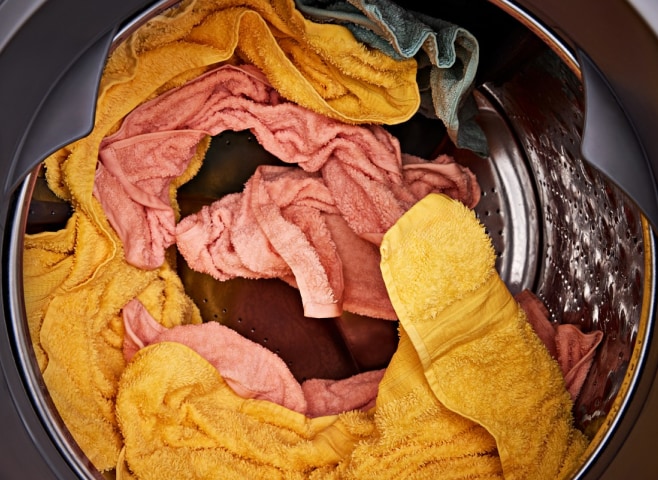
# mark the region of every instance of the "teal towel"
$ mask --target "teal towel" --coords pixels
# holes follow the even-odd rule
[[[421,105],[419,113],[430,118],[438,118],[442,120],[453,143],[461,148],[467,148],[485,157],[488,151],[485,134],[475,121],[476,107],[472,95],[473,83],[479,59],[479,47],[476,38],[465,29],[451,23],[416,12],[406,10],[389,0],[295,0],[296,5],[302,14],[313,21],[341,24],[348,28],[358,40],[395,58],[416,58],[419,66],[418,81],[421,93]]]

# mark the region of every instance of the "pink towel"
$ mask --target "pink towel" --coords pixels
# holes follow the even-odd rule
[[[338,413],[353,410],[359,410],[366,411],[375,406],[378,386],[384,375],[386,369],[367,371],[342,380],[311,379],[301,383],[307,403],[306,416],[315,417],[326,415],[330,412]]]
[[[599,331],[584,334],[577,326],[570,324],[553,325],[548,319],[549,313],[544,304],[530,290],[524,290],[515,297],[526,313],[529,322],[552,356],[559,364],[565,379],[566,386],[573,400],[577,399],[591,366],[596,349],[603,338],[603,332]]]
[[[123,243],[128,262],[143,268],[156,268],[164,260],[164,249],[175,241],[190,267],[222,279],[243,276],[250,278],[281,278],[300,289],[307,317],[333,317],[341,314],[345,284],[359,285],[360,280],[347,277],[337,250],[350,251],[345,230],[340,239],[334,237],[324,215],[340,215],[358,237],[377,245],[385,231],[414,203],[431,191],[445,193],[473,208],[479,199],[480,192],[473,174],[446,155],[430,162],[400,153],[398,140],[381,127],[348,125],[322,116],[291,103],[283,101],[255,68],[223,66],[144,104],[127,116],[120,130],[102,143],[95,192]],[[184,169],[195,150],[195,144],[205,135],[216,135],[223,130],[250,130],[265,148],[286,162],[295,163],[304,170],[260,167],[243,192],[223,199],[220,204],[182,221],[176,231],[173,213],[167,200],[170,183]],[[395,318],[380,278],[372,305],[360,307],[364,295],[349,293],[348,303],[353,312],[383,318]],[[376,251],[354,269],[379,277]]]
[[[270,401],[311,417],[337,414],[345,411],[358,409],[367,410],[373,406],[384,370],[365,372],[343,380],[310,379],[299,385],[283,360],[275,354],[217,322],[179,326],[168,329],[157,323],[139,300],[133,299],[122,309],[125,329],[123,351],[125,359],[128,363],[139,349],[152,344],[168,341],[181,343],[194,350],[213,365],[231,388],[241,397]]]
[[[293,167],[260,166],[246,184],[243,193],[227,196],[182,220],[177,229],[177,243],[179,250],[191,268],[223,281],[236,276],[251,278],[280,278],[300,290],[305,316],[320,318],[340,317],[342,309],[375,318],[395,319],[396,315],[390,302],[379,268],[379,253],[377,247],[356,235],[334,205],[332,196],[321,177]]]

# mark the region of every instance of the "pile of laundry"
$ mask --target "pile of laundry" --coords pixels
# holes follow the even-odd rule
[[[479,47],[471,33],[452,24],[405,11],[388,0],[346,2],[274,0],[186,0],[148,21],[112,52],[102,78],[93,132],[50,156],[44,163],[49,188],[74,208],[64,229],[25,236],[25,299],[34,350],[53,402],[76,441],[99,471],[115,471],[117,478],[407,478],[567,478],[579,464],[589,442],[573,425],[571,410],[602,334],[585,334],[570,325],[553,326],[540,300],[527,291],[514,298],[498,276],[491,242],[473,211],[481,196],[475,175],[453,157],[441,154],[427,160],[401,151],[400,141],[385,128],[421,114],[441,121],[452,143],[486,156],[486,138],[474,120],[471,97]],[[312,378],[299,382],[281,356],[218,322],[203,319],[176,270],[181,257],[190,269],[212,276],[219,283],[237,279],[278,279],[298,290],[305,317],[325,319],[349,312],[398,325],[399,343],[387,367],[344,378]],[[177,191],[199,172],[211,141],[224,131],[246,131],[283,164],[258,166],[239,192],[230,193],[181,218]]]

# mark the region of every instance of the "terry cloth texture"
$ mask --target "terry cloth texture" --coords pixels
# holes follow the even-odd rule
[[[121,377],[116,411],[125,440],[125,466],[138,478],[222,478],[352,478],[553,479],[569,478],[588,442],[572,425],[571,400],[558,366],[525,319],[524,314],[494,270],[494,254],[490,241],[472,211],[444,195],[431,194],[411,208],[385,235],[381,246],[382,272],[401,323],[400,344],[380,384],[375,407],[367,412],[354,411],[312,419],[268,401],[241,398],[233,392],[214,367],[187,346],[167,342],[145,347],[136,354]]]
[[[306,17],[319,22],[327,22],[344,25],[361,41],[396,58],[416,58],[419,64],[418,80],[421,87],[421,103],[420,112],[425,116],[442,120],[453,143],[461,148],[468,148],[481,155],[487,155],[487,142],[484,133],[475,120],[476,107],[472,95],[473,83],[479,59],[479,46],[476,38],[467,30],[451,23],[416,12],[409,11],[390,0],[296,0],[296,5]]]
[[[419,105],[415,60],[398,61],[363,46],[343,26],[315,24],[304,19],[290,0],[250,1],[186,0],[145,24],[111,54],[101,80],[94,127],[90,134],[51,155],[46,161],[46,174],[50,188],[61,198],[70,202],[75,212],[63,231],[27,236],[24,255],[26,308],[34,346],[47,387],[61,416],[80,447],[101,472],[115,468],[123,443],[116,421],[114,406],[118,379],[125,365],[121,351],[123,332],[120,309],[136,295],[161,324],[174,327],[186,318],[202,321],[195,306],[184,293],[180,281],[168,262],[149,272],[126,264],[122,244],[92,194],[100,142],[118,129],[123,118],[141,104],[223,63],[255,63],[284,97],[327,116],[349,122],[397,123],[412,117]],[[202,139],[188,170],[172,183],[172,190],[191,177],[199,166],[209,141]],[[169,198],[175,212],[177,209],[173,190]]]
[[[360,278],[379,278],[377,249],[371,248],[364,260],[370,268],[355,278],[346,278],[339,251],[368,250],[363,240],[378,242],[382,235],[403,212],[429,192],[447,193],[473,208],[481,195],[474,174],[444,155],[431,162],[401,153],[398,141],[381,126],[359,126],[342,123],[283,100],[258,70],[250,66],[222,66],[137,108],[127,116],[118,132],[103,140],[94,192],[123,243],[128,262],[142,268],[155,268],[163,262],[166,248],[175,242],[190,267],[224,281],[239,275],[248,278],[281,278],[300,289],[306,316],[324,318],[342,314],[344,284],[358,287]],[[175,215],[169,201],[170,184],[187,166],[202,138],[228,130],[240,131],[249,129],[262,146],[283,161],[296,164],[301,168],[260,166],[240,194],[228,196],[175,226]],[[355,313],[394,320],[395,316],[381,280],[374,291],[350,289],[346,307]],[[328,221],[327,216],[343,217]]]
[[[259,344],[240,335],[233,330],[216,322],[182,325],[168,329],[156,322],[139,300],[134,299],[123,308],[123,319],[126,331],[123,348],[124,357],[128,363],[137,351],[146,346],[162,342],[175,342],[188,346],[214,366],[232,390],[241,397],[268,400],[310,417],[331,415],[357,409],[367,410],[374,405],[379,382],[384,370],[367,371],[341,380],[323,379],[309,379],[299,384],[283,360],[277,355]]]
[[[526,312],[528,320],[539,337],[546,346],[550,354],[559,364],[565,379],[568,390],[573,400],[577,398],[591,367],[597,347],[603,339],[604,335],[602,331],[595,331],[588,333],[582,332],[578,326],[571,324],[554,324],[550,322],[548,309],[530,290],[524,290],[514,297],[519,302]]]

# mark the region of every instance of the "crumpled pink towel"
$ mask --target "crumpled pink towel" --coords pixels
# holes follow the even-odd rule
[[[222,279],[243,276],[250,278],[281,278],[300,288],[306,316],[329,317],[341,315],[345,283],[358,284],[350,279],[345,281],[336,243],[322,215],[340,215],[358,237],[377,245],[388,228],[417,201],[430,192],[442,192],[472,207],[478,202],[480,193],[474,174],[445,155],[431,162],[401,153],[398,140],[381,127],[348,125],[322,116],[281,99],[258,70],[250,66],[223,66],[144,104],[127,116],[119,131],[102,141],[95,191],[111,223],[123,241],[128,262],[143,268],[156,268],[164,260],[164,249],[175,241],[190,267]],[[250,129],[262,146],[284,161],[298,164],[304,171],[261,169],[243,193],[222,200],[222,205],[182,221],[177,230],[168,197],[171,180],[184,171],[201,137],[225,131]],[[388,302],[352,311],[381,318],[395,318]],[[378,267],[366,270],[379,277]],[[385,292],[380,280],[378,299]]]
[[[600,330],[589,333],[583,333],[577,326],[570,324],[555,325],[550,322],[548,309],[530,290],[524,290],[515,297],[526,313],[527,319],[552,356],[559,364],[565,379],[566,386],[573,400],[577,398],[582,388],[584,382],[591,367],[596,349],[602,340],[604,334]]]
[[[157,323],[139,300],[133,299],[122,309],[125,329],[123,352],[125,360],[129,362],[138,350],[152,344],[168,341],[181,343],[194,350],[213,365],[231,388],[243,398],[267,400],[311,417],[331,415],[355,409],[366,410],[373,407],[384,370],[368,371],[343,380],[311,379],[299,384],[281,358],[272,352],[227,327],[215,322],[193,325],[183,325],[168,329]]]
[[[377,247],[385,231],[357,234],[342,214],[335,201],[336,194],[332,192],[325,177],[293,167],[260,166],[246,183],[243,192],[227,196],[182,220],[176,228],[177,247],[191,268],[223,281],[238,276],[249,278],[280,278],[300,290],[305,316],[320,318],[339,317],[343,310],[372,317],[393,320],[397,319],[379,270],[380,255]],[[454,186],[449,176],[457,169],[448,157],[442,155],[431,165],[405,164],[402,171],[407,195],[411,195],[410,205],[430,192]],[[342,197],[363,196],[363,186],[347,185],[340,187]],[[332,174],[335,181],[340,176],[350,182],[350,177],[339,172]],[[416,157],[402,156],[405,161],[415,162]],[[382,198],[378,191],[372,197]],[[362,213],[367,216],[367,206]]]

